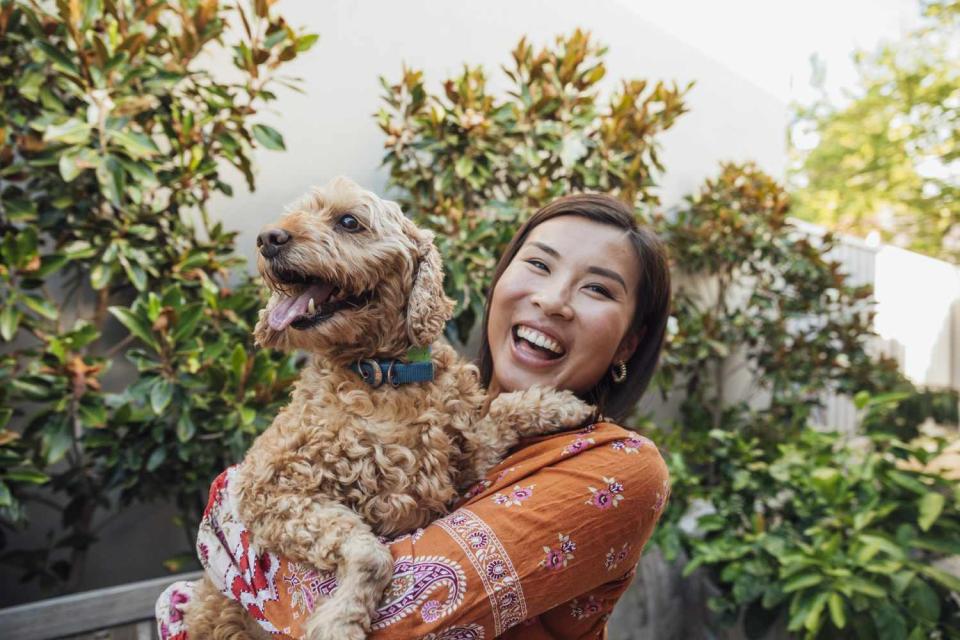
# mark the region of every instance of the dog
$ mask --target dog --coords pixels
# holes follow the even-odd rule
[[[321,570],[337,571],[338,589],[312,613],[306,625],[311,640],[352,640],[366,638],[376,606],[394,571],[392,553],[377,538],[412,531],[445,514],[462,489],[484,476],[520,438],[580,426],[595,410],[570,392],[537,387],[488,399],[475,366],[464,361],[440,337],[454,305],[444,294],[442,264],[431,233],[415,226],[393,202],[384,200],[343,177],[314,190],[258,236],[258,268],[271,294],[253,332],[258,346],[307,352],[311,356],[292,392],[291,401],[255,441],[236,473],[239,514],[261,546]],[[190,639],[269,637],[237,603],[223,596],[205,577],[184,617]]]

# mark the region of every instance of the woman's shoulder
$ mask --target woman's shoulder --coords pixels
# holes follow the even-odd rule
[[[581,470],[611,473],[615,471],[622,475],[643,476],[645,480],[663,484],[669,477],[667,466],[656,444],[650,438],[609,421],[592,423],[578,430],[566,431],[537,438],[527,443],[501,463],[500,467],[508,467],[522,463],[531,468],[547,468],[559,466]]]

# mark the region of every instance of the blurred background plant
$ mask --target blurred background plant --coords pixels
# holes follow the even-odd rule
[[[458,303],[447,335],[463,344],[481,317],[486,287],[498,256],[522,220],[558,195],[591,189],[613,194],[647,212],[659,202],[654,190],[656,173],[662,171],[657,136],[669,129],[686,110],[682,97],[689,88],[641,79],[624,79],[607,99],[600,99],[599,83],[606,73],[603,58],[607,49],[593,41],[588,33],[576,29],[571,35],[557,37],[553,45],[538,49],[522,38],[512,52],[512,64],[501,67],[509,82],[506,96],[492,95],[487,91],[487,71],[466,65],[462,74],[442,81],[443,94],[429,94],[422,72],[404,68],[400,81],[392,84],[382,77],[384,107],[378,113],[378,123],[386,135],[384,163],[390,169],[390,184],[398,189],[398,201],[417,223],[434,230],[445,261],[447,293]]]
[[[232,194],[222,169],[232,165],[253,189],[252,148],[284,149],[282,135],[261,120],[259,110],[274,98],[273,85],[297,83],[278,74],[283,66],[311,47],[318,36],[296,32],[264,1],[222,4],[213,0],[44,2],[4,0],[0,4],[0,65],[18,72],[0,77],[0,341],[0,504],[3,527],[23,526],[25,501],[45,505],[60,513],[61,527],[36,549],[7,549],[1,560],[53,588],[80,579],[87,550],[120,505],[172,497],[180,508],[186,554],[170,565],[194,564],[193,539],[211,478],[240,456],[273,415],[296,371],[293,357],[252,348],[251,329],[261,303],[260,292],[234,253],[234,234],[208,218],[207,204],[213,193]],[[230,45],[235,80],[224,81],[205,69],[200,57],[220,45]],[[239,42],[223,42],[227,20],[241,23]]]
[[[749,163],[727,164],[672,216],[657,216],[658,229],[671,246],[675,280],[674,317],[656,381],[664,398],[680,399],[677,420],[657,428],[648,418],[645,424],[666,453],[672,476],[672,498],[655,539],[669,559],[685,558],[685,575],[704,565],[713,594],[708,603],[720,624],[741,623],[748,638],[763,638],[775,624],[808,637],[906,638],[960,632],[958,602],[949,596],[960,586],[960,579],[933,564],[960,552],[960,496],[951,480],[925,467],[952,442],[946,435],[920,440],[920,425],[929,419],[957,425],[957,392],[919,391],[900,373],[894,360],[871,355],[871,287],[850,285],[838,262],[830,257],[837,239],[829,232],[817,238],[801,232],[789,219],[790,198],[781,185]],[[828,393],[854,395],[863,413],[851,433],[842,433],[819,417]]]
[[[859,237],[875,231],[882,241],[954,262],[960,261],[960,77],[960,3],[955,0],[930,0],[920,3],[926,20],[904,37],[873,52],[856,53],[859,84],[844,101],[831,100],[823,89],[825,68],[814,59],[814,78],[821,88],[821,99],[812,104],[797,106],[791,131],[792,169],[790,177],[797,203],[795,215]]]

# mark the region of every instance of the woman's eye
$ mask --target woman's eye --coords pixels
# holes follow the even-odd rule
[[[525,261],[532,265],[536,268],[544,271],[548,271],[547,267],[542,261],[535,259],[529,259]]]
[[[351,214],[345,214],[338,219],[338,225],[348,231],[353,232],[360,231],[362,228],[356,217]]]
[[[604,296],[612,299],[613,297],[611,293],[604,287],[600,285],[588,285],[588,289],[592,290]]]

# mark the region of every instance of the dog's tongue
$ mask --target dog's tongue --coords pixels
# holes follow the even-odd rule
[[[334,287],[330,284],[313,284],[297,296],[284,298],[271,311],[268,318],[269,326],[273,329],[279,331],[284,329],[289,325],[299,316],[306,314],[308,310],[309,300],[313,299],[317,310],[326,301]]]

